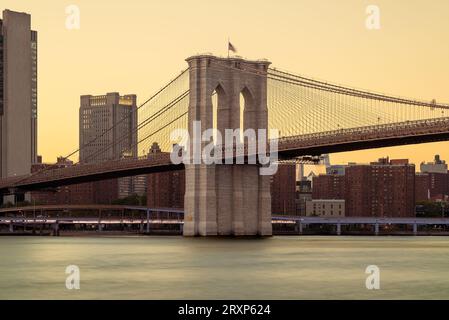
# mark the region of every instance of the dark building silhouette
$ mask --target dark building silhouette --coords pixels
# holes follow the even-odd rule
[[[147,206],[155,208],[184,208],[185,182],[185,170],[177,170],[179,171],[162,172],[154,173],[147,175]],[[150,147],[149,155],[162,152],[158,144],[154,142],[151,148]]]
[[[449,197],[449,173],[421,173],[416,175],[415,180],[415,193],[417,202],[421,201],[425,201],[438,199],[443,200]]]
[[[271,187],[271,194],[272,214],[279,214],[292,215],[296,214],[296,163],[280,163],[278,166],[278,170],[276,174],[272,176]]]
[[[180,171],[162,172],[147,175],[147,206],[155,208],[184,208],[185,180],[185,170],[178,170]]]
[[[46,205],[69,204],[111,204],[113,200],[118,199],[118,179],[107,180],[63,186],[48,190],[31,191],[31,198],[33,202]],[[50,164],[41,163],[33,164],[31,168],[31,172],[37,172],[42,170],[62,168],[68,167],[73,165],[73,162],[62,157],[59,157],[56,163]]]

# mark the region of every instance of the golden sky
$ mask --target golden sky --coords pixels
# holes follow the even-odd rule
[[[138,101],[143,101],[161,86],[186,67],[185,58],[196,53],[210,52],[219,55],[226,55],[228,35],[241,55],[248,58],[267,58],[277,67],[300,74],[356,87],[408,97],[449,103],[449,0],[374,0],[370,1],[356,0],[229,0],[225,1],[205,0],[131,0],[123,1],[93,0],[2,0],[0,7],[32,14],[32,27],[39,31],[39,121],[39,152],[47,162],[54,161],[58,155],[66,155],[78,147],[78,118],[79,96],[83,94],[102,94],[113,91],[138,94]],[[333,163],[353,161],[368,162],[382,156],[409,158],[415,163],[431,160],[436,152],[449,161],[449,142],[335,154],[330,157]],[[380,8],[381,30],[369,30],[365,27],[366,7],[372,3]],[[68,30],[65,26],[66,16],[65,7],[76,4],[80,9],[81,26],[79,30]]]

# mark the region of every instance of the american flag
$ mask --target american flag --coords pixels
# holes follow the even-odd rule
[[[228,50],[233,52],[236,53],[237,51],[237,50],[232,44],[232,43],[228,41]]]

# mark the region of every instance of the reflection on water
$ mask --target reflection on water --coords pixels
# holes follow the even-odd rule
[[[449,299],[449,238],[439,237],[276,237],[268,239],[186,239],[179,237],[110,237],[106,238],[2,237],[0,241],[0,299],[7,299],[173,299],[433,299],[440,298]],[[78,265],[81,270],[81,290],[67,290],[65,286],[65,268],[69,265]],[[369,265],[377,265],[381,272],[381,289],[376,291],[367,290],[365,286],[365,268]]]

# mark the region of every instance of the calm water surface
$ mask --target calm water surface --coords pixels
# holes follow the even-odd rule
[[[0,242],[0,299],[211,299],[413,299],[449,299],[449,237],[275,237],[268,239],[185,239],[181,237],[64,237],[1,237]],[[369,265],[377,265],[381,271],[381,289],[376,291],[367,290],[365,286],[365,268]],[[78,265],[81,271],[81,290],[67,290],[65,286],[65,268],[69,265]]]

